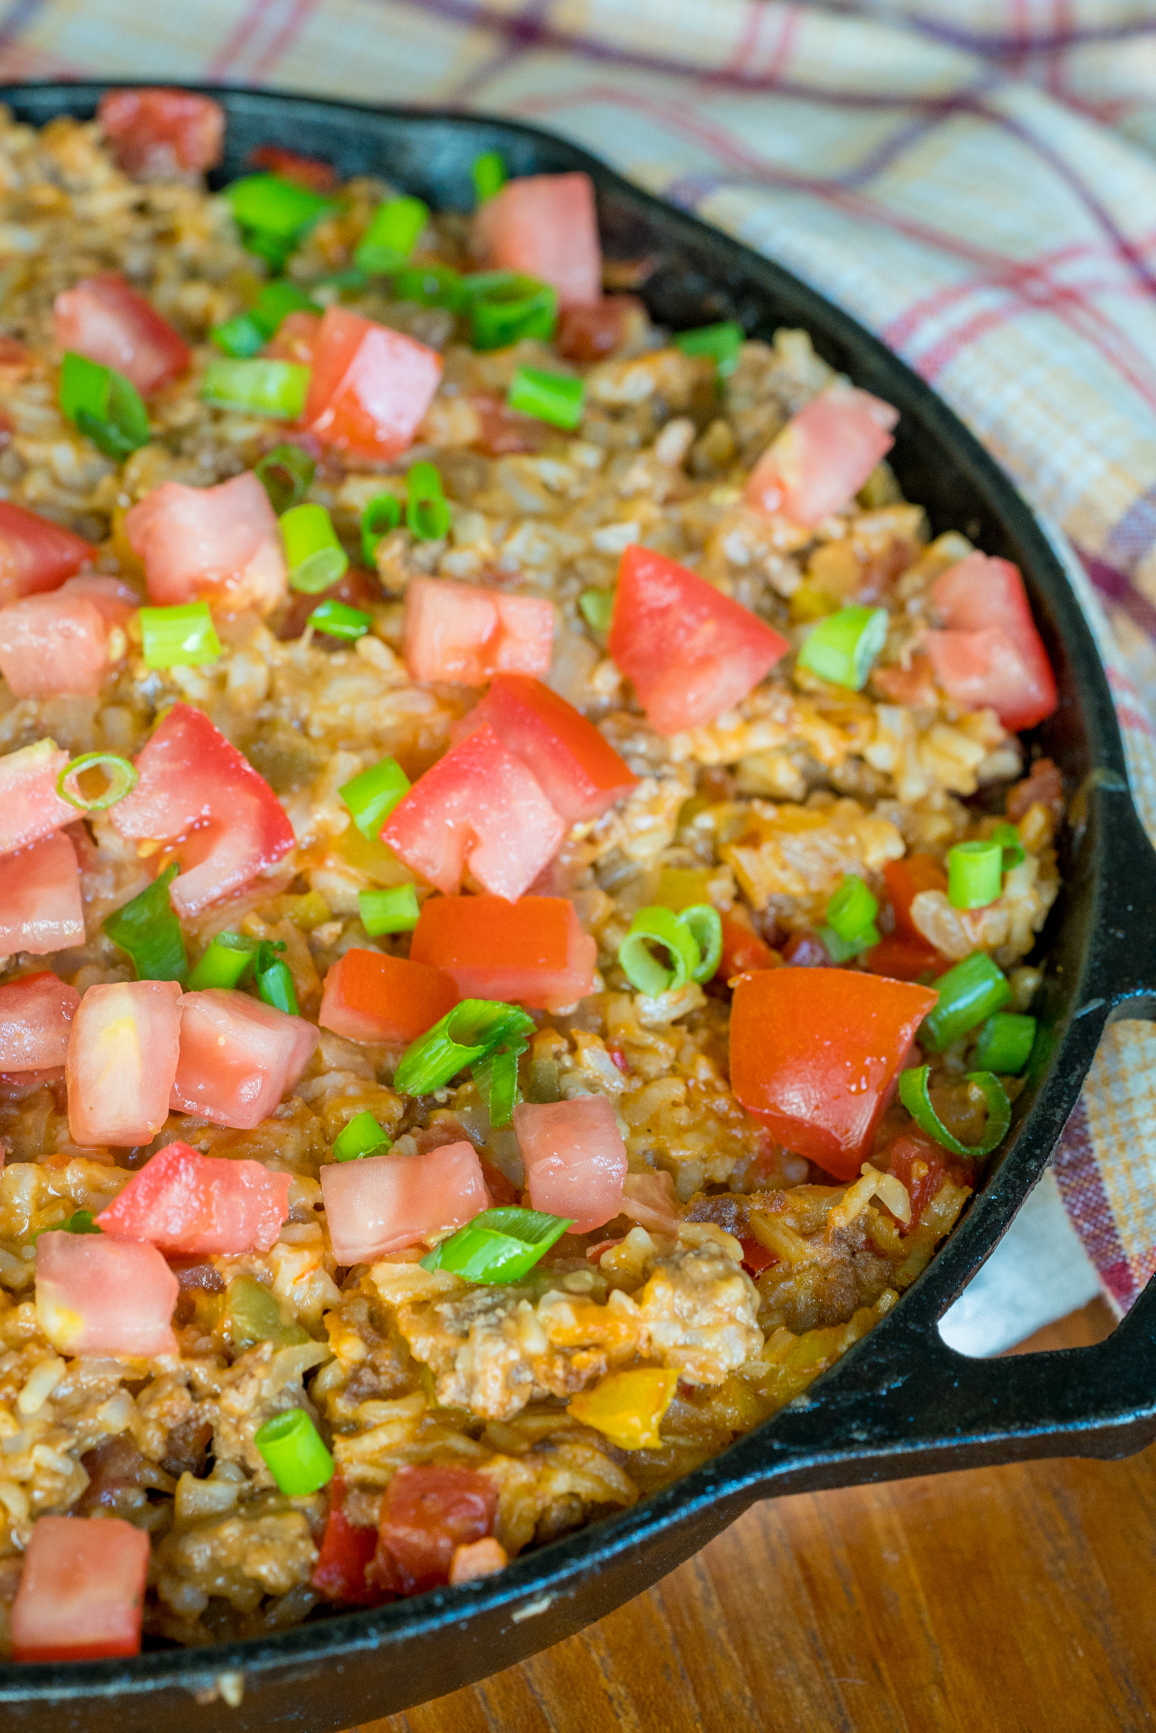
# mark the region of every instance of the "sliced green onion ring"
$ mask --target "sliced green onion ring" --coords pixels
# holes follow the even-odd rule
[[[257,355],[267,340],[262,330],[249,313],[240,313],[211,328],[209,332],[210,341],[225,355],[234,359],[244,359]]]
[[[473,161],[472,174],[477,204],[481,204],[498,193],[506,182],[507,177],[504,161],[499,152],[491,151],[480,155]]]
[[[1002,891],[1003,849],[999,842],[993,839],[988,841],[973,840],[954,845],[947,855],[948,877],[948,900],[953,908],[964,910],[986,907],[998,899]]]
[[[340,1162],[357,1159],[376,1153],[385,1154],[392,1145],[392,1141],[370,1111],[366,1110],[357,1114],[348,1121],[331,1146],[333,1160]]]
[[[216,935],[195,966],[188,980],[188,991],[218,988],[234,989],[240,986],[255,965],[258,941],[248,939],[236,933],[227,932]]]
[[[316,594],[328,588],[343,576],[349,565],[349,560],[338,538],[327,507],[316,503],[303,503],[290,508],[279,520],[289,568],[289,582],[292,589],[305,594]]]
[[[734,371],[745,336],[744,328],[736,321],[724,321],[675,334],[672,344],[686,354],[693,356],[708,355],[714,359],[720,376],[725,377]]]
[[[1011,1104],[998,1078],[989,1071],[977,1071],[966,1074],[967,1081],[982,1089],[987,1106],[987,1123],[984,1136],[980,1143],[973,1145],[963,1144],[944,1126],[931,1102],[928,1085],[930,1067],[925,1065],[901,1072],[899,1083],[900,1099],[921,1129],[953,1154],[964,1157],[984,1157],[993,1152],[1007,1134],[1011,1120]]]
[[[81,755],[70,761],[60,773],[56,785],[58,794],[67,802],[83,811],[103,811],[122,800],[137,783],[138,775],[134,765],[127,758],[111,753],[95,751]],[[107,778],[107,785],[101,794],[91,798],[83,796],[75,781],[82,772],[99,767],[104,770]]]
[[[314,630],[348,642],[356,642],[368,633],[372,624],[371,616],[335,598],[327,598],[311,611],[307,622]]]
[[[409,195],[385,201],[377,206],[354,254],[355,265],[370,274],[381,275],[392,273],[405,264],[430,217],[429,207],[421,200]]]
[[[298,311],[318,312],[318,308],[311,295],[299,285],[288,279],[278,279],[263,286],[253,307],[249,309],[249,316],[267,339],[273,337],[290,313]]]
[[[407,489],[406,522],[409,529],[416,538],[424,540],[441,540],[448,532],[451,520],[450,508],[444,498],[441,475],[432,463],[420,462],[409,469],[406,479]]]
[[[516,369],[509,387],[506,402],[511,409],[567,431],[573,431],[581,425],[584,402],[584,382],[581,378],[523,365]]]
[[[363,510],[361,520],[361,547],[365,564],[372,569],[376,564],[376,551],[379,543],[387,534],[400,526],[403,509],[401,500],[394,493],[381,493],[370,501]]]
[[[537,338],[548,341],[554,336],[558,315],[558,296],[555,287],[511,270],[469,274],[461,279],[464,306],[470,321],[472,342],[475,349],[485,351],[503,348],[525,338]]]
[[[505,1041],[512,1041],[533,1033],[535,1027],[532,1019],[518,1007],[499,1001],[465,999],[408,1047],[395,1073],[394,1087],[400,1094],[423,1095],[440,1088],[461,1071],[472,1065]]]
[[[1022,844],[1018,829],[1013,823],[1001,823],[993,830],[991,841],[999,843],[1003,851],[1002,869],[1005,873],[1022,863],[1026,856],[1026,852]]]
[[[592,630],[604,634],[609,631],[615,605],[615,591],[595,588],[590,588],[581,592],[578,599],[578,606],[583,618]]]
[[[408,883],[386,888],[358,892],[359,916],[369,936],[377,936],[413,930],[417,923],[420,911],[414,884]]]
[[[678,917],[689,929],[700,952],[700,962],[690,971],[691,979],[700,983],[713,978],[721,960],[723,944],[721,918],[718,911],[710,904],[696,904],[680,910]]]
[[[506,1283],[521,1280],[572,1224],[572,1220],[514,1207],[485,1210],[421,1260],[422,1268],[431,1271],[442,1269],[452,1272],[473,1283]]]
[[[406,267],[393,273],[392,293],[397,300],[415,302],[423,306],[445,308],[456,313],[463,304],[462,275],[450,266],[427,264]]]
[[[205,369],[199,394],[201,400],[215,406],[235,409],[267,417],[292,421],[298,419],[303,411],[310,378],[310,368],[298,363],[276,359],[211,360]]]
[[[268,495],[275,513],[280,517],[303,500],[315,474],[315,461],[304,448],[290,443],[282,443],[274,447],[255,465],[254,472]]]
[[[179,919],[170,901],[169,888],[179,869],[174,860],[144,891],[107,917],[102,925],[107,936],[131,957],[139,979],[184,981],[188,965]]]
[[[827,682],[855,691],[863,688],[876,658],[886,643],[889,619],[887,610],[882,608],[846,607],[820,620],[811,631],[798,653],[797,664]]]
[[[392,757],[381,760],[340,788],[338,793],[350,812],[359,831],[370,841],[376,841],[385,821],[411,787],[410,781],[396,761]]]
[[[261,941],[258,946],[255,969],[258,994],[264,1002],[277,1009],[295,1016],[300,1014],[292,973],[286,963],[274,954],[276,950],[285,948],[281,942]]]
[[[653,997],[664,992],[681,988],[701,965],[701,952],[693,932],[680,916],[670,909],[655,905],[636,912],[627,936],[619,947],[618,962],[635,989]],[[664,964],[655,953],[656,947],[665,952],[667,960]]]
[[[281,1492],[290,1497],[308,1496],[327,1484],[334,1475],[334,1462],[309,1415],[303,1409],[294,1407],[277,1414],[263,1424],[254,1435],[254,1442]]]
[[[518,1061],[529,1045],[523,1037],[512,1042],[500,1051],[492,1051],[471,1067],[471,1076],[487,1107],[491,1127],[496,1128],[510,1124],[514,1105],[521,1099],[518,1077]]]
[[[276,174],[254,174],[234,181],[224,189],[224,196],[231,207],[235,220],[244,228],[256,231],[258,235],[284,242],[292,241],[334,207],[333,202],[298,183]]]
[[[1019,1075],[1027,1064],[1033,1048],[1037,1029],[1037,1019],[1029,1015],[997,1011],[983,1024],[973,1055],[973,1061],[978,1070],[994,1072],[998,1075]]]
[[[221,654],[221,646],[207,602],[199,601],[160,608],[141,608],[138,615],[142,639],[143,660],[149,669],[158,669],[184,665],[203,666],[217,660]]]
[[[975,952],[934,981],[940,999],[919,1028],[919,1040],[924,1047],[939,1052],[945,1051],[964,1035],[1005,1006],[1011,996],[1011,988],[1006,978],[986,953]]]
[[[59,1225],[59,1230],[73,1234],[100,1234],[104,1231],[96,1224],[93,1212],[87,1209],[79,1209]]]
[[[142,399],[130,380],[117,370],[104,366],[74,352],[65,352],[60,372],[59,401],[62,412],[107,456],[120,462],[149,442],[150,432],[147,411]]]
[[[827,923],[844,942],[854,944],[865,938],[871,944],[878,942],[878,934],[874,924],[878,913],[878,902],[861,878],[847,873],[829,900],[826,909]]]

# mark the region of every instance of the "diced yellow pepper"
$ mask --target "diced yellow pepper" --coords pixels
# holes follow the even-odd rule
[[[835,612],[839,605],[827,592],[810,582],[804,582],[795,590],[790,599],[789,610],[791,623],[796,624],[808,623]]]
[[[571,1416],[603,1433],[613,1444],[623,1449],[660,1448],[660,1424],[674,1396],[678,1380],[678,1371],[656,1368],[610,1372],[591,1391],[577,1394],[567,1406]]]
[[[335,844],[333,851],[349,866],[374,883],[387,887],[413,881],[413,875],[390,848],[378,840],[365,838],[355,825],[351,823]]]
[[[657,904],[678,911],[698,905],[710,903],[709,886],[712,880],[718,877],[718,869],[693,869],[663,868],[660,874],[655,900]]]

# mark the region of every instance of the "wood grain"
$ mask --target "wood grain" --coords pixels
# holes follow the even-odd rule
[[[362,1728],[359,1733],[743,1733],[749,1730],[855,1733],[1129,1733],[1156,1726],[1156,1456],[1156,1448],[1121,1464],[1064,1459],[794,1497],[762,1503],[662,1583],[587,1631],[482,1684]],[[1019,1349],[1087,1346],[1109,1333],[1112,1315],[1099,1300]]]

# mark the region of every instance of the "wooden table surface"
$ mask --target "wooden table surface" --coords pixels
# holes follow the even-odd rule
[[[660,1584],[588,1630],[479,1685],[362,1727],[357,1733],[746,1733],[747,1729],[827,1733],[1123,1733],[1156,1728],[1156,1448],[1119,1464],[1066,1458],[785,1498],[760,1504]],[[1112,1326],[1106,1305],[1098,1301],[1031,1340],[1024,1348],[1081,1346],[1103,1338]]]

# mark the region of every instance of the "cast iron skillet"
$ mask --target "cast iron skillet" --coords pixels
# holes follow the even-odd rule
[[[965,1220],[899,1306],[806,1395],[712,1461],[639,1506],[518,1559],[496,1578],[371,1610],[313,1622],[268,1639],[195,1650],[158,1650],[126,1662],[0,1667],[0,1698],[8,1727],[39,1733],[153,1732],[252,1733],[274,1727],[325,1733],[447,1693],[524,1658],[596,1620],[670,1571],[760,1497],[1046,1455],[1126,1456],[1156,1438],[1156,1281],[1109,1340],[1094,1348],[1003,1360],[966,1360],[943,1344],[936,1322],[990,1253],[1041,1172],[1075,1101],[1103,1028],[1115,1018],[1156,1016],[1156,862],[1129,797],[1124,755],[1107,685],[1089,630],[1046,537],[1000,470],[947,408],[871,335],[788,273],[713,229],[639,191],[570,143],[513,123],[455,115],[377,109],[275,94],[213,89],[229,114],[226,179],[244,171],[252,148],[271,141],[332,160],[344,175],[376,172],[435,207],[471,208],[470,164],[481,151],[499,149],[514,174],[585,169],[595,181],[607,255],[655,262],[641,292],[657,322],[680,329],[731,316],[764,338],[781,325],[805,326],[826,359],[903,412],[892,460],[908,497],[927,506],[935,533],[955,527],[1022,568],[1063,696],[1059,711],[1037,734],[1078,795],[1063,862],[1065,886],[1043,940],[1048,965],[1039,1004],[1041,1030],[1011,1137]],[[5,93],[18,118],[39,125],[60,114],[91,117],[103,85],[18,85]],[[245,1690],[239,1707],[228,1706],[240,1675]]]

